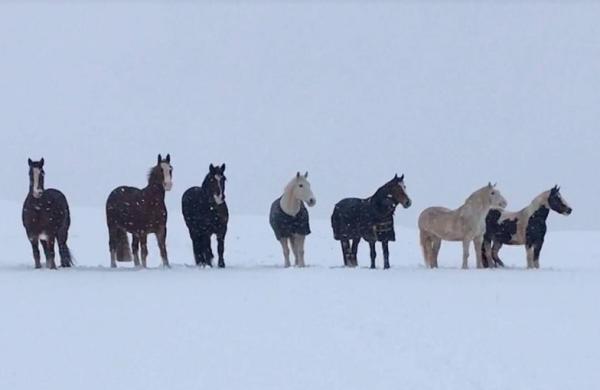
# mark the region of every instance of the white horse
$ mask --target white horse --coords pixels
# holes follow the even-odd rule
[[[295,265],[299,267],[305,267],[304,254],[304,249],[305,237],[310,234],[309,217],[308,211],[304,205],[305,203],[312,208],[316,203],[316,198],[311,190],[311,186],[307,179],[308,171],[302,176],[299,171],[289,184],[285,187],[283,195],[275,200],[271,206],[269,221],[277,239],[281,244],[283,250],[285,267],[290,267],[290,249],[287,243],[291,246],[295,259]]]
[[[453,210],[442,207],[432,207],[425,210],[421,213],[418,223],[420,231],[420,240],[426,266],[432,268],[438,268],[438,256],[442,240],[453,241],[463,241],[463,258],[462,269],[468,268],[469,248],[470,243],[473,242],[477,259],[477,268],[482,268],[482,244],[485,231],[485,218],[491,208],[506,208],[507,202],[499,191],[490,183],[472,194],[460,208]]]

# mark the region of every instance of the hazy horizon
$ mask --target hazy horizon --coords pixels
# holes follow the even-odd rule
[[[600,82],[600,4],[574,4],[378,3],[182,3],[128,3],[0,4],[0,105],[0,130],[4,133],[1,199],[22,202],[28,189],[27,158],[46,158],[46,186],[62,189],[72,205],[102,207],[111,189],[123,184],[142,187],[158,153],[171,153],[174,170],[174,190],[166,196],[171,218],[180,218],[180,196],[189,186],[200,185],[211,163],[227,163],[227,201],[233,213],[266,215],[270,205],[296,171],[308,171],[318,203],[311,215],[328,218],[336,201],[349,196],[367,197],[396,173],[405,175],[413,208],[397,211],[396,224],[414,227],[418,212],[431,205],[458,207],[469,194],[489,181],[496,182],[514,211],[526,206],[535,196],[558,183],[575,212],[570,217],[551,216],[550,229],[600,229],[600,209],[596,206],[600,185],[590,174],[598,163]]]

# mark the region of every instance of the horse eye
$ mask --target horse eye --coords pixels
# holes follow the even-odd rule
[[[299,187],[302,188],[303,188],[303,184],[299,184]]]
[[[493,190],[491,193],[491,195],[495,195],[496,194]]]

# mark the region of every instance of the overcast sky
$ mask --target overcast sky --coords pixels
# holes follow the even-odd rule
[[[63,189],[72,204],[102,207],[109,192],[119,184],[145,186],[146,172],[160,153],[172,153],[175,189],[167,195],[171,213],[179,218],[181,193],[191,185],[200,185],[210,162],[227,162],[228,202],[233,213],[267,214],[270,204],[297,170],[308,170],[318,202],[312,215],[328,218],[336,201],[347,196],[367,197],[396,173],[404,173],[414,207],[397,212],[397,224],[414,226],[419,211],[431,205],[459,206],[472,191],[490,181],[497,181],[512,210],[522,208],[539,193],[558,183],[574,209],[572,217],[552,216],[553,229],[600,229],[600,186],[598,182],[600,134],[600,6],[595,4],[560,4],[502,5],[466,3],[327,3],[174,4],[137,2],[121,4],[0,4],[0,123],[2,156],[0,198],[21,202],[28,190],[27,157],[46,157],[46,185]]]

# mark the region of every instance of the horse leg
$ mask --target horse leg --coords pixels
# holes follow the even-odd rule
[[[56,269],[55,256],[55,241],[54,237],[48,237],[47,240],[41,242],[44,249],[46,260],[46,264],[47,268],[54,269]]]
[[[343,256],[344,266],[347,267],[351,265],[350,262],[351,258],[350,251],[350,241],[348,240],[342,240],[344,239],[340,240]]]
[[[279,241],[282,247],[284,258],[284,265],[286,268],[290,267],[290,262],[289,258],[290,254],[290,250],[288,244],[288,238],[284,237],[279,240]]]
[[[494,262],[495,266],[505,267],[504,266],[504,264],[499,257],[499,252],[503,245],[500,241],[496,241],[493,243],[492,252],[492,258]]]
[[[370,253],[371,264],[370,268],[373,269],[377,268],[376,267],[375,260],[376,262],[376,252],[375,241],[369,241]]]
[[[168,258],[167,249],[166,247],[167,229],[165,225],[163,228],[159,229],[159,230],[156,234],[158,244],[159,248],[163,266],[169,268],[170,266]]]
[[[493,256],[491,254],[491,247],[492,243],[490,239],[485,236],[484,237],[480,250],[481,250],[482,260],[482,264],[484,268],[492,267],[494,262]]]
[[[57,240],[61,262],[61,266],[66,268],[71,267],[72,261],[71,254],[67,244],[68,233],[65,231],[59,231],[57,236]]]
[[[431,268],[435,268],[432,260],[432,247],[433,243],[431,237],[428,233],[423,230],[420,230],[420,241],[423,253],[424,261],[426,267]]]
[[[116,242],[115,238],[117,233],[115,228],[111,228],[109,225],[109,247],[111,262],[111,268],[116,268],[117,266],[116,256],[117,252],[116,247]]]
[[[299,259],[298,246],[298,242],[297,235],[293,234],[289,238],[290,243],[292,252],[294,256],[294,264],[295,266],[299,266]]]
[[[305,267],[304,256],[304,252],[305,236],[303,235],[295,235],[294,239],[296,248],[296,255],[297,257],[296,266],[301,267]]]
[[[39,247],[39,241],[37,237],[33,238],[30,238],[30,241],[32,248],[34,260],[36,270],[37,269],[41,268],[40,254]]]
[[[135,234],[132,234],[132,247],[134,266],[137,267],[135,268],[140,267],[139,250],[139,238],[138,234],[133,233]]]
[[[430,261],[432,265],[432,268],[438,268],[438,257],[441,246],[442,241],[441,239],[436,237],[432,239],[432,248],[431,250]]]
[[[352,240],[350,258],[351,264],[354,268],[358,266],[357,255],[359,244],[362,238],[358,237]]]
[[[388,241],[382,241],[382,245],[384,260],[384,269],[388,269],[390,268],[389,257],[389,245]]]
[[[476,267],[479,269],[483,268],[482,261],[482,253],[480,249],[482,246],[483,241],[483,237],[482,236],[478,236],[473,239],[474,248],[476,257]]]
[[[141,246],[141,264],[143,268],[147,268],[147,258],[148,254],[147,239],[147,234],[145,233],[140,233],[139,238],[139,239]]]
[[[225,243],[225,236],[226,232],[221,234],[217,235],[217,247],[219,260],[218,258],[218,264],[219,268],[225,268],[224,252],[225,246],[224,241]]]
[[[539,259],[541,250],[543,246],[544,241],[542,239],[534,245],[533,256],[533,266],[534,268],[539,269]]]
[[[462,268],[464,269],[468,269],[469,248],[469,247],[471,240],[466,240],[464,241],[463,242],[463,259]]]

